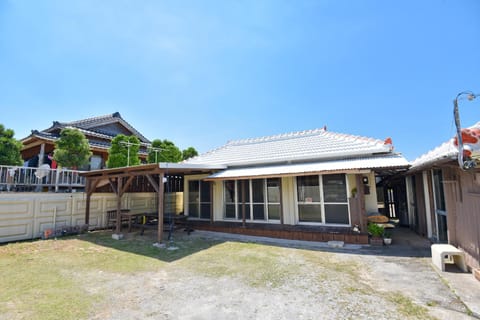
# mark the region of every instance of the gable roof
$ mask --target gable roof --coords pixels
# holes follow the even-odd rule
[[[219,148],[185,161],[189,163],[204,163],[226,165],[230,167],[235,166],[263,165],[270,164],[303,162],[323,160],[342,159],[370,156],[378,154],[391,154],[393,149],[392,145],[381,140],[359,136],[330,132],[323,129],[310,130],[241,140],[231,141]]]
[[[113,137],[118,133],[110,131],[101,128],[113,124],[117,124],[122,126],[134,135],[138,137],[141,142],[150,144],[151,142],[126,121],[122,118],[119,112],[114,112],[116,113],[79,120],[68,122],[62,122],[54,121],[52,126],[49,128],[42,131],[49,133],[53,131],[67,127],[71,127],[79,129],[83,129],[82,131],[86,134],[94,136],[98,136],[100,135],[107,136],[111,139]]]

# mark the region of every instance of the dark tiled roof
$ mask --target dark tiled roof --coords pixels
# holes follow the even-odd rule
[[[59,135],[46,132],[36,131],[38,130],[32,130],[32,135],[31,133],[30,137],[33,136],[43,139],[49,140],[54,142],[55,141],[59,138]],[[110,142],[106,142],[94,141],[89,140],[89,144],[91,147],[95,147],[107,150],[111,147],[111,143]],[[141,150],[138,152],[141,154],[147,154],[147,153]],[[143,146],[147,146],[145,143]]]
[[[92,133],[101,134],[109,137],[110,140],[114,135],[108,132],[101,129],[101,126],[108,125],[114,123],[119,123],[134,135],[138,137],[142,143],[152,143],[132,126],[126,121],[122,118],[119,112],[114,112],[116,113],[74,121],[68,122],[62,122],[54,121],[52,127],[51,127],[42,131],[46,132],[50,132],[56,129],[59,129],[67,127],[72,127],[86,130]]]

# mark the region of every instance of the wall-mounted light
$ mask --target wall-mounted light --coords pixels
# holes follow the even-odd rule
[[[362,177],[362,181],[364,185],[368,185],[369,182],[368,177],[364,176]]]

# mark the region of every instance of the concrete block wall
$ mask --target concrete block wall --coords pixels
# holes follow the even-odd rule
[[[7,242],[38,238],[42,236],[44,230],[55,227],[66,226],[80,226],[85,224],[85,215],[86,193],[19,193],[0,193],[0,242]],[[116,209],[116,196],[111,193],[95,193],[91,196],[89,229],[99,229],[106,227],[106,211]],[[122,208],[127,208],[135,212],[151,212],[157,210],[157,201],[155,193],[126,193],[122,198]],[[178,214],[183,211],[183,193],[166,194],[165,201],[166,205],[165,212],[174,212]]]

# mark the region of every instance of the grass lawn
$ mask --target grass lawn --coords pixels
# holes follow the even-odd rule
[[[152,238],[134,235],[128,239],[119,241],[111,239],[111,232],[93,232],[87,234],[50,240],[28,241],[0,246],[0,319],[93,319],[97,309],[107,304],[112,297],[112,288],[120,288],[118,282],[161,273],[174,280],[163,283],[167,288],[174,281],[178,281],[178,287],[191,285],[187,291],[195,290],[191,278],[196,286],[206,283],[206,287],[215,286],[220,280],[237,292],[245,290],[262,294],[267,298],[270,294],[286,295],[290,290],[293,297],[304,295],[304,300],[317,299],[323,294],[335,293],[329,304],[340,307],[354,318],[357,311],[347,309],[353,306],[360,306],[379,299],[397,314],[396,318],[429,319],[427,306],[420,305],[399,292],[378,291],[374,284],[359,280],[367,269],[355,261],[326,252],[280,247],[251,243],[227,242],[197,237],[178,237],[174,243],[176,250],[160,249],[152,246]],[[374,309],[365,307],[365,317],[376,314]],[[136,301],[145,301],[141,296],[127,298]],[[180,283],[182,274],[191,280]],[[151,287],[139,293],[160,289]]]

